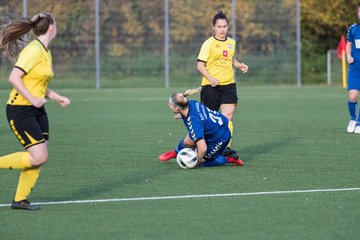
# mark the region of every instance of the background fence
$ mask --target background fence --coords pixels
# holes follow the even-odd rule
[[[200,82],[200,75],[196,69],[196,59],[202,43],[212,35],[212,18],[218,9],[222,9],[227,15],[232,26],[232,12],[236,14],[235,29],[230,29],[229,36],[234,31],[237,42],[236,57],[250,66],[250,72],[245,75],[237,73],[236,78],[243,84],[288,84],[295,85],[297,77],[296,40],[296,0],[232,0],[225,1],[201,0],[169,0],[169,28],[165,29],[165,0],[102,0],[98,4],[99,22],[99,59],[101,87],[164,87],[165,66],[165,47],[164,34],[169,33],[169,55],[170,61],[169,74],[171,87],[196,87]],[[69,0],[27,0],[0,1],[0,14],[3,22],[26,14],[30,17],[39,12],[44,11],[52,12],[57,18],[58,36],[50,46],[54,61],[55,78],[51,86],[71,88],[79,87],[87,87],[91,88],[96,86],[96,60],[95,56],[96,16],[96,1],[92,0],[73,1]],[[11,69],[11,65],[2,59],[0,74],[2,87],[8,84],[6,80]],[[25,12],[22,11],[25,2]]]

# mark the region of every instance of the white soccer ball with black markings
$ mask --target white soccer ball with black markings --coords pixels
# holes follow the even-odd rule
[[[176,159],[179,166],[184,169],[190,169],[196,167],[198,162],[197,152],[190,148],[184,148],[178,152]]]

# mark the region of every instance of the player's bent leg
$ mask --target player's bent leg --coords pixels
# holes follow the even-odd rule
[[[186,148],[192,148],[196,147],[196,144],[192,141],[188,135],[183,139],[181,140],[180,141],[178,145],[175,150],[171,150],[160,155],[159,158],[160,161],[168,161],[171,159],[176,158],[178,152],[183,149]]]
[[[48,159],[48,146],[47,142],[43,142],[32,146],[28,148],[27,149],[27,150],[30,154],[30,162],[33,168],[34,167],[39,167],[46,163]]]
[[[243,161],[239,158],[235,158],[231,156],[227,157],[220,155],[215,160],[211,161],[207,161],[202,164],[202,166],[207,167],[217,166],[221,166],[226,164],[229,163],[239,166],[243,166]]]
[[[11,208],[13,209],[34,210],[38,210],[41,208],[40,207],[32,205],[31,204],[27,199],[34,187],[39,177],[40,173],[40,168],[29,168],[23,170],[20,176],[15,197],[13,203],[12,201]]]
[[[48,147],[47,142],[43,142],[32,146],[26,149],[30,154],[30,162],[32,167],[24,169],[20,175],[16,193],[14,200],[11,205],[11,209],[34,210],[39,210],[40,207],[32,205],[27,199],[35,185],[39,177],[40,173],[40,166],[44,164],[48,159]]]
[[[224,156],[218,156],[217,158],[211,161],[206,161],[201,165],[205,167],[221,166],[226,164],[227,162],[226,157]]]
[[[228,163],[236,164],[236,165],[240,166],[244,165],[238,154],[235,150],[228,150],[227,146],[230,139],[228,137],[227,139],[219,142],[215,144],[208,144],[208,149],[206,154],[204,158],[205,162],[201,165],[205,167],[216,166],[220,166],[224,165]]]
[[[22,169],[31,167],[30,159],[30,155],[29,152],[19,152],[15,153],[0,157],[0,168],[7,169]]]

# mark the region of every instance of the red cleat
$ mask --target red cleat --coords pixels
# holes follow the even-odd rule
[[[173,158],[176,158],[177,154],[174,150],[170,150],[172,151],[169,151],[160,155],[159,158],[162,161],[168,161]]]
[[[226,159],[228,163],[232,163],[237,165],[239,166],[243,166],[243,162],[240,158],[232,157],[226,157]]]

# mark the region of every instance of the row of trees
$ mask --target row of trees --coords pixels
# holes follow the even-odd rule
[[[301,0],[301,19],[302,41],[302,51],[304,80],[311,82],[319,82],[325,80],[326,62],[326,53],[328,49],[336,49],[342,35],[346,36],[348,27],[354,23],[359,21],[357,17],[357,4],[360,2],[343,0],[332,0],[331,2],[325,3],[315,0]]]
[[[124,0],[104,0],[100,2],[101,30],[101,41],[110,55],[119,56],[130,54],[129,48],[143,47],[163,51],[162,41],[164,32],[164,0],[134,0],[130,1]],[[243,51],[262,51],[267,53],[275,51],[278,46],[292,46],[295,20],[294,0],[276,0],[270,1],[260,0],[252,1],[237,1],[236,7],[237,19],[237,37],[240,41]],[[172,46],[183,45],[187,45],[186,50],[193,51],[194,45],[198,46],[206,37],[211,35],[212,30],[211,20],[218,9],[222,9],[231,20],[231,1],[209,0],[170,0],[170,35]],[[83,49],[86,54],[84,46],[94,42],[94,0],[77,1],[67,0],[58,1],[52,0],[33,0],[28,2],[28,15],[30,16],[40,11],[51,11],[57,18],[59,33],[58,46],[65,48],[70,47],[78,50]],[[13,1],[2,1],[0,12],[3,17],[21,15],[21,0]],[[182,46],[180,50],[185,51]]]
[[[163,48],[164,21],[163,17],[164,9],[164,0],[100,0],[100,7],[101,45],[102,53],[111,57],[127,57],[132,55],[136,50],[162,54]],[[271,55],[281,51],[291,55],[295,54],[296,0],[238,0],[236,4],[237,26],[236,36],[239,42],[238,46],[241,54],[264,55]],[[327,49],[336,47],[341,34],[346,34],[347,27],[356,21],[355,4],[344,0],[334,0],[327,4],[322,1],[314,0],[301,0],[302,55],[306,59],[313,59],[312,67],[305,65],[306,71],[316,74],[320,71],[324,71],[322,61]],[[53,48],[65,63],[68,58],[82,58],[93,54],[94,33],[95,29],[94,0],[61,0],[28,0],[28,12],[29,16],[41,11],[50,11],[57,17],[59,36]],[[169,0],[170,6],[170,36],[172,50],[181,54],[197,51],[204,39],[211,35],[212,30],[211,19],[218,9],[222,9],[231,20],[231,0]],[[3,21],[10,17],[21,16],[22,12],[22,0],[0,0],[0,12]]]

